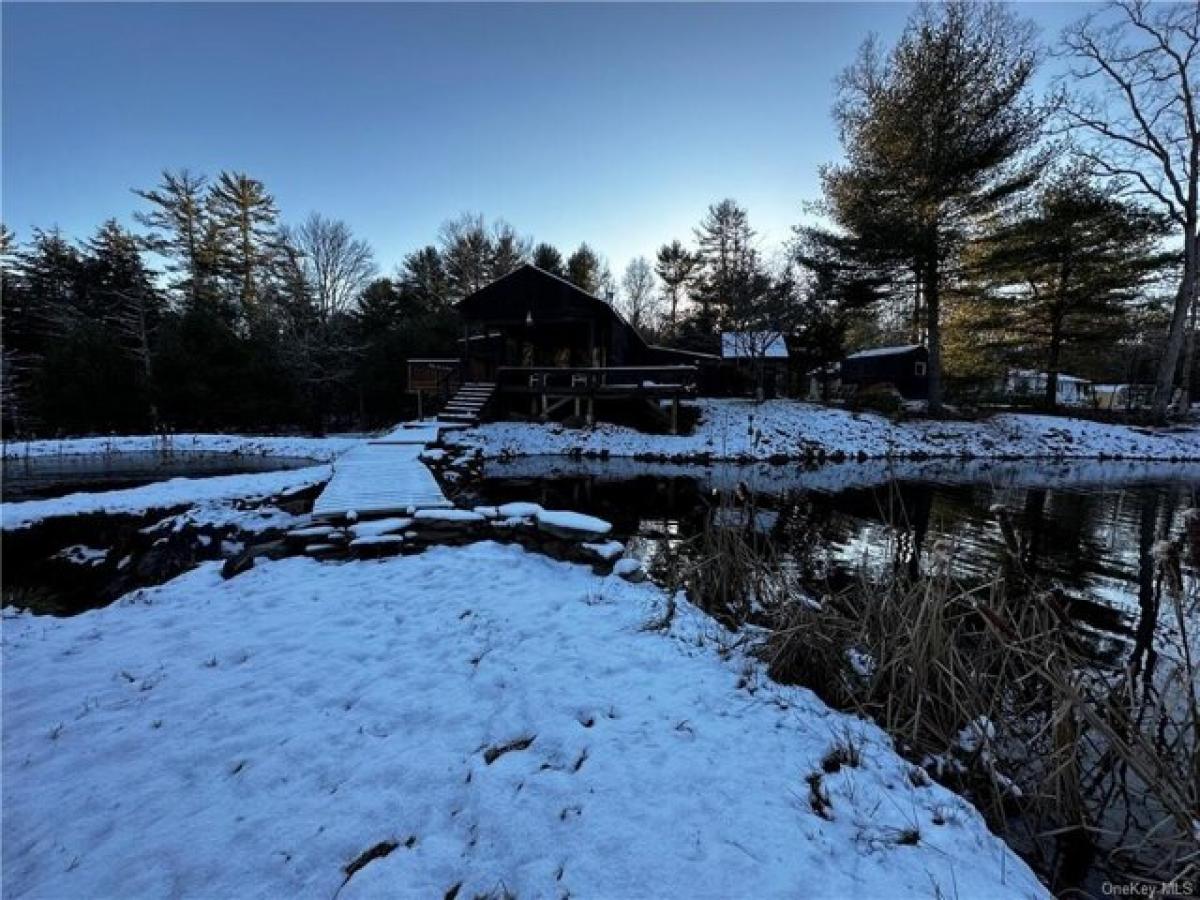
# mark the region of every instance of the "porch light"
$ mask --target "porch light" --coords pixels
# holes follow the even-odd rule
[[[532,311],[528,309],[525,321],[526,328],[533,325]]]

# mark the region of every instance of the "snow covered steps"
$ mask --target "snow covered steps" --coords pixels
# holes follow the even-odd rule
[[[483,410],[494,394],[496,384],[484,382],[469,382],[462,385],[458,392],[448,402],[438,417],[439,422],[463,425],[472,425],[478,423]]]

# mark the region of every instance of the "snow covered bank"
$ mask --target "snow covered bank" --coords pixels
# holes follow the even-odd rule
[[[980,422],[919,421],[894,423],[880,416],[786,400],[755,404],[749,400],[699,400],[700,420],[693,434],[685,436],[650,435],[603,422],[592,429],[570,429],[561,426],[498,422],[445,436],[448,445],[479,449],[486,457],[581,454],[629,457],[738,459],[749,460],[826,457],[899,458],[1114,458],[1156,460],[1200,460],[1200,428],[1158,431],[1048,416],[1005,414]]]
[[[875,727],[830,711],[805,690],[770,685],[755,664],[716,652],[728,635],[683,603],[670,635],[641,630],[663,599],[660,591],[495,544],[482,543],[382,561],[324,564],[298,558],[266,563],[226,583],[211,564],[100,611],[61,621],[7,616],[4,629],[3,729],[4,881],[6,896],[163,896],[441,896],[457,885],[460,898],[505,890],[521,897],[761,896],[1022,897],[1047,895],[1030,872],[959,797],[914,777]],[[829,752],[849,740],[861,749],[861,765],[822,766]]]
[[[5,461],[30,457],[95,455],[137,453],[185,454],[190,453],[221,453],[246,456],[309,458],[318,461],[330,461],[363,441],[362,437],[336,436],[321,438],[228,435],[219,434],[180,434],[166,437],[156,436],[118,436],[52,440],[6,442],[1,446]]]
[[[1091,489],[1153,484],[1200,483],[1200,462],[1063,459],[1043,459],[1018,461],[987,459],[959,460],[913,460],[909,459],[854,461],[819,464],[721,461],[706,464],[636,460],[628,457],[595,458],[527,456],[487,460],[480,472],[485,479],[536,479],[585,478],[598,482],[621,482],[636,478],[693,478],[712,490],[731,491],[743,484],[755,493],[782,495],[794,490],[834,492],[910,481],[952,485],[979,484],[998,488]]]
[[[114,513],[137,514],[189,504],[226,504],[231,501],[260,499],[313,486],[328,480],[331,474],[331,466],[322,465],[283,471],[198,478],[177,478],[124,490],[76,493],[54,498],[0,504],[0,524],[5,531],[22,528],[49,518],[96,513]]]

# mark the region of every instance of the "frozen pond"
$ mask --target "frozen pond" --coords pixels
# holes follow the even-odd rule
[[[122,453],[79,455],[55,455],[7,458],[3,464],[2,499],[6,502],[50,498],[77,492],[107,491],[140,486],[179,477],[200,477],[275,471],[313,466],[314,461],[308,458],[180,451],[167,453]]]

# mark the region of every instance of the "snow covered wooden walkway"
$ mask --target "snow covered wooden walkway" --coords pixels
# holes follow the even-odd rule
[[[391,445],[398,444],[420,444],[424,446],[437,440],[440,432],[445,426],[435,422],[426,421],[402,423],[386,434],[378,438],[372,439],[369,443],[374,445],[383,444]]]
[[[403,513],[411,509],[451,508],[454,504],[446,498],[434,476],[419,458],[427,444],[437,439],[440,429],[435,423],[404,423],[382,437],[371,440],[347,452],[334,463],[334,474],[314,504],[313,517],[331,518],[353,512],[362,515],[381,515]]]

